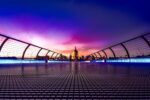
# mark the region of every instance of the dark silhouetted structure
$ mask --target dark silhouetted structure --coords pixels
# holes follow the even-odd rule
[[[69,58],[71,62],[72,61],[79,61],[79,53],[75,45],[75,48],[73,52],[72,53]]]

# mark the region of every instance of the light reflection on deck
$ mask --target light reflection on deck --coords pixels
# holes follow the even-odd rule
[[[95,63],[73,62],[69,63],[59,63],[39,64],[35,64],[27,65],[23,64],[11,65],[1,65],[0,68],[0,98],[15,99],[23,99],[21,98],[28,99],[44,99],[42,98],[49,99],[80,99],[78,98],[87,99],[101,99],[99,98],[110,99],[108,98],[114,99],[118,98],[118,99],[122,98],[127,99],[150,99],[150,69],[149,64],[117,64]]]

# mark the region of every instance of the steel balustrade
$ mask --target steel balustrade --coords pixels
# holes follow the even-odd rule
[[[146,34],[141,35],[134,38],[128,39],[130,40],[124,41],[119,43],[108,47],[103,49],[96,52],[97,53],[99,54],[100,58],[103,58],[101,54],[99,53],[102,52],[103,52],[108,60],[109,56],[105,51],[107,49],[109,49],[112,53],[114,57],[112,58],[117,58],[117,56],[118,52],[113,50],[112,48],[120,45],[124,50],[126,53],[127,54],[123,56],[128,58],[132,57],[130,53],[132,51],[128,50],[129,49],[125,46],[128,44],[125,45],[125,43],[128,43],[131,41],[135,41],[137,39],[141,39],[145,41],[145,44],[149,47],[149,51],[148,49],[149,53],[144,56],[149,56],[150,54],[150,33],[146,33]],[[96,53],[93,53],[87,56],[91,56]],[[142,56],[143,54],[139,55],[135,55],[138,56]],[[149,35],[149,36],[147,39],[146,37]]]
[[[27,44],[27,45],[22,52],[23,52],[21,58],[23,59],[27,58],[25,56],[26,52],[29,48],[31,46],[35,47],[40,48],[37,54],[36,55],[37,58],[39,54],[43,49],[48,51],[47,52],[44,56],[47,56],[50,51],[53,52],[55,51],[49,50],[47,49],[33,44],[26,42],[22,41],[18,39],[13,38],[2,34],[0,34],[0,36],[5,38],[2,42],[0,46],[0,53],[7,41],[12,40],[16,41],[17,43],[17,41],[23,43],[23,44]],[[53,56],[52,54],[51,57]],[[16,50],[16,52],[17,52],[17,51]],[[64,56],[64,55],[63,54],[63,56]],[[2,57],[3,57],[3,56],[2,55]]]

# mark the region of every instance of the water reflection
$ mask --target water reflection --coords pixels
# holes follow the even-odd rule
[[[148,76],[150,73],[150,71],[149,64],[144,64],[146,65],[140,64],[109,64],[91,63],[73,62],[69,62],[71,63],[60,63],[44,64],[24,65],[26,64],[14,65],[0,66],[0,75],[14,75],[31,76],[35,76],[39,77],[45,75],[45,77],[54,76],[59,74],[63,74],[72,73],[76,75],[76,74],[83,73],[87,75],[87,76],[101,77],[133,77],[144,76]]]
[[[78,74],[78,73],[80,70],[80,62],[71,62],[70,64],[70,68],[71,70],[69,71],[75,73],[73,74]]]

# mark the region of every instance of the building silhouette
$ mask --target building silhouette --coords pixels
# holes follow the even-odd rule
[[[71,55],[70,56],[70,60],[73,61],[78,61],[79,59],[79,53],[75,45],[75,48]]]
[[[79,56],[77,48],[75,46],[74,55],[74,60],[77,61],[78,61]]]

